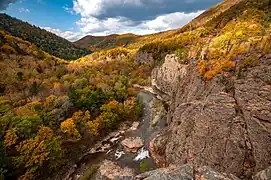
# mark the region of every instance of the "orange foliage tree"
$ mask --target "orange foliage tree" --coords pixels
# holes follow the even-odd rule
[[[82,138],[81,137],[80,133],[79,132],[76,127],[76,126],[72,118],[70,118],[62,122],[60,128],[62,132],[67,134],[73,138],[78,139]]]
[[[221,73],[224,72],[232,70],[235,68],[235,63],[230,60],[212,60],[208,61],[204,60],[202,60],[198,62],[198,70],[200,74],[205,78],[203,79],[209,80],[216,76],[216,75]]]

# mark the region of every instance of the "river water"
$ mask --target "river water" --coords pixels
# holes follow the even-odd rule
[[[152,110],[150,106],[150,102],[155,98],[153,94],[146,92],[138,92],[138,96],[142,101],[144,106],[142,118],[139,125],[137,129],[130,130],[124,132],[122,136],[117,137],[110,139],[118,142],[113,146],[107,152],[101,153],[97,153],[85,156],[83,161],[76,165],[76,170],[72,173],[68,179],[77,180],[81,179],[82,176],[87,169],[94,165],[99,165],[106,159],[114,162],[118,164],[121,168],[127,167],[134,170],[135,173],[137,174],[141,173],[140,168],[140,162],[144,159],[144,165],[150,170],[156,169],[156,166],[151,158],[148,150],[149,148],[149,143],[166,125],[166,117],[161,118],[158,122],[154,128],[151,124],[152,118],[151,114]],[[124,139],[131,137],[140,137],[144,142],[144,146],[137,153],[133,153],[125,152],[120,142]]]

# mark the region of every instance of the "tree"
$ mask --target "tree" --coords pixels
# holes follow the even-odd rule
[[[0,180],[4,180],[7,173],[8,175],[9,171],[9,165],[10,163],[11,165],[10,160],[7,154],[6,153],[5,149],[4,144],[1,140],[0,143]],[[7,180],[7,177],[6,178]]]
[[[91,134],[95,136],[98,136],[99,134],[99,132],[102,126],[103,120],[99,115],[95,120],[87,122],[88,129],[90,133]]]
[[[20,144],[16,146],[16,150],[20,153],[20,155],[13,158],[13,161],[17,168],[18,167],[24,167],[26,168],[26,172],[24,176],[22,176],[23,179],[27,179],[26,177],[32,175],[30,176],[35,176],[38,169],[42,167],[46,160],[48,160],[48,155],[50,154],[46,151],[46,147],[44,141],[39,141],[36,139],[28,139],[30,140],[25,140],[20,143]]]
[[[16,145],[16,142],[17,144],[19,138],[18,137],[15,130],[13,129],[9,129],[11,130],[7,130],[7,131],[4,138],[4,144],[5,148],[9,148],[10,147]]]
[[[49,154],[48,156],[48,160],[49,170],[51,171],[55,170],[59,167],[65,163],[64,154],[64,150],[62,148],[62,141],[60,136],[52,136],[52,137],[46,140],[45,141],[45,145],[46,149]]]
[[[102,114],[101,112],[100,118],[104,120],[103,121],[105,128],[113,129],[116,128],[117,123],[120,121],[123,116],[123,105],[115,100],[113,100],[108,103],[109,104],[104,104],[101,108]]]
[[[51,139],[53,137],[54,133],[52,129],[48,127],[44,126],[41,126],[38,131],[37,134],[36,138],[40,141],[47,140],[47,139]]]
[[[27,138],[34,137],[39,127],[42,123],[40,116],[36,115],[32,115],[34,116],[17,116],[13,118],[13,122],[15,123],[15,127],[17,131],[19,136]]]
[[[81,137],[81,136],[76,128],[76,126],[72,118],[70,118],[62,122],[60,128],[62,132],[67,134],[73,138],[78,139],[82,138]]]

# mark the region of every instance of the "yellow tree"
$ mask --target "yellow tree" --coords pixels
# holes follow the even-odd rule
[[[16,144],[18,139],[18,135],[17,137],[15,130],[13,129],[9,130],[8,129],[4,138],[4,142],[5,148],[11,147],[12,146]]]
[[[18,145],[17,144],[16,149],[20,154],[20,155],[13,158],[13,161],[15,165],[19,168],[20,167],[25,167],[26,171],[25,175],[21,177],[23,178],[21,179],[27,179],[27,177],[36,175],[38,169],[42,167],[46,160],[48,160],[48,156],[49,154],[46,150],[45,144],[44,141],[39,141],[36,139],[31,139],[23,141]]]
[[[60,127],[62,132],[67,134],[73,138],[78,139],[82,138],[81,137],[80,133],[78,131],[74,122],[72,118],[70,118],[62,122]]]
[[[98,136],[99,135],[100,127],[101,129],[103,119],[99,116],[95,119],[95,120],[87,122],[88,129],[90,133],[91,134],[95,136]]]

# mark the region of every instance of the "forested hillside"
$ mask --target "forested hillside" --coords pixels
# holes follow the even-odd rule
[[[11,17],[6,14],[4,14],[0,13],[0,31],[1,29],[14,36],[19,37],[36,45],[41,49],[57,57],[62,58],[68,60],[73,59],[73,60],[81,57],[90,53],[92,52],[89,50],[75,46],[75,45],[67,40],[56,35],[52,33],[23,21]]]
[[[139,66],[130,61],[127,54],[126,60],[120,61],[116,59],[109,61],[84,61],[84,59],[68,62],[52,56],[42,51],[34,45],[19,38],[8,35],[2,31],[0,35],[0,85],[0,135],[1,139],[0,148],[0,172],[1,178],[9,179],[19,177],[23,179],[39,179],[41,175],[45,177],[56,170],[67,162],[78,156],[87,146],[92,144],[98,139],[117,127],[119,123],[125,120],[136,120],[140,115],[140,102],[135,98],[136,92],[132,85],[136,83],[143,85],[147,84],[150,71],[150,66]]]
[[[73,43],[76,45],[80,47],[89,49],[93,51],[97,50],[114,48],[119,47],[124,47],[131,43],[134,43],[140,36],[135,35],[130,33],[126,34],[119,35],[115,34],[114,34],[106,36],[87,36]]]
[[[188,164],[192,169],[184,168],[181,175],[174,172],[173,177],[182,179],[187,170],[190,178],[208,179],[206,177],[224,177],[224,172],[230,174],[231,179],[250,179],[258,172],[270,166],[271,154],[270,132],[271,44],[271,15],[270,0],[226,0],[211,8],[182,28],[175,30],[138,37],[130,34],[121,37],[113,35],[114,39],[88,36],[77,44],[83,47],[93,48],[98,51],[73,61],[67,61],[57,57],[69,58],[66,54],[76,57],[84,55],[88,51],[78,49],[67,41],[52,34],[10,17],[4,14],[0,16],[1,27],[8,32],[0,31],[0,175],[0,179],[40,179],[52,176],[67,164],[74,161],[65,171],[72,169],[77,179],[83,177],[76,171],[91,170],[91,166],[81,163],[81,155],[103,137],[118,128],[122,122],[138,120],[142,112],[142,103],[137,97],[137,90],[133,87],[140,87],[150,92],[162,102],[157,105],[166,109],[166,122],[162,130],[155,127],[161,121],[149,107],[147,117],[156,119],[156,124],[147,123],[150,128],[162,131],[156,132],[154,137],[149,137],[148,151],[158,167],[177,166]],[[153,179],[171,177],[170,171],[159,170],[146,174],[140,178],[154,175]],[[223,174],[206,173],[202,166],[211,168]],[[139,165],[144,172],[149,170],[144,163]],[[86,171],[87,177],[93,176],[93,172]],[[119,150],[106,149],[105,153],[112,150],[113,154]],[[88,159],[96,159],[99,152]],[[114,174],[109,171],[110,177]]]

